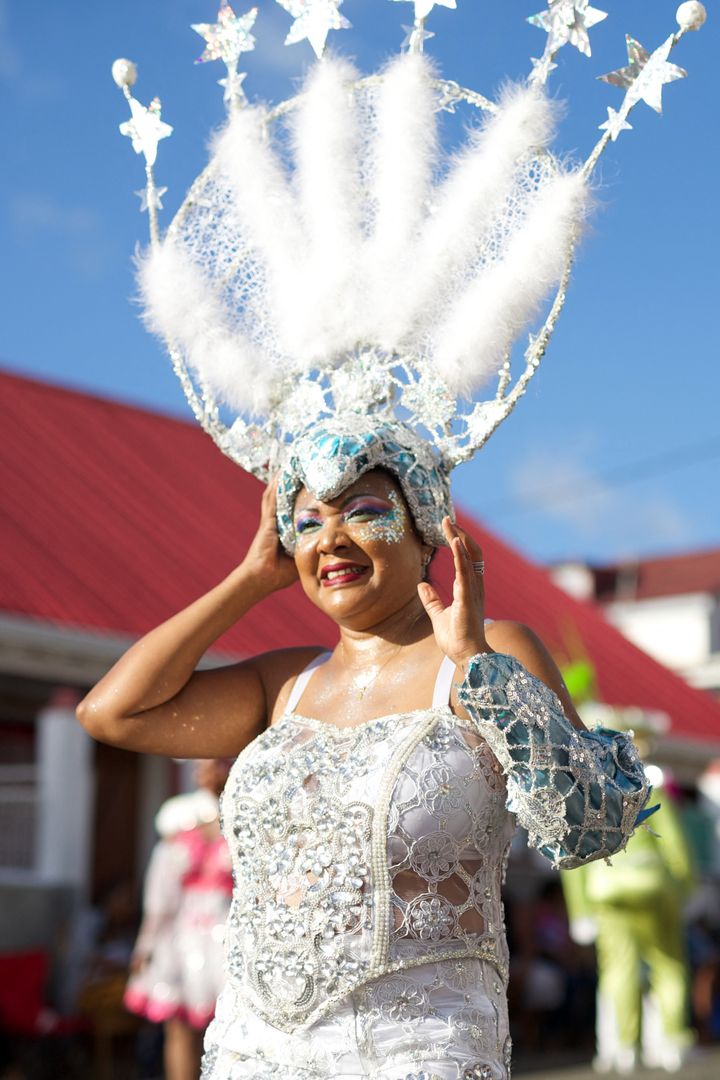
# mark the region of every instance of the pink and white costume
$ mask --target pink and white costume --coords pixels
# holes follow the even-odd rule
[[[206,825],[181,832],[171,839],[161,839],[154,849],[146,876],[143,928],[135,950],[150,956],[142,971],[130,977],[123,1002],[128,1009],[158,1023],[177,1018],[201,1030],[213,1017],[217,998],[224,984],[223,963],[223,939],[232,888],[231,862],[226,843],[221,836],[208,836]]]

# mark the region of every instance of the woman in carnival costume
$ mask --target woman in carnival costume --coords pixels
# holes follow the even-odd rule
[[[194,27],[209,43],[205,55],[226,61],[229,121],[164,239],[158,236],[153,164],[158,140],[169,133],[156,102],[147,110],[130,95],[135,66],[119,60],[112,71],[132,107],[132,120],[121,127],[146,158],[152,245],[139,270],[147,324],[165,340],[195,415],[226,454],[267,483],[257,533],[242,562],[222,583],[133,646],[79,706],[79,719],[95,737],[133,750],[189,757],[239,754],[223,794],[223,824],[234,862],[235,889],[226,932],[227,982],[206,1038],[203,1077],[302,1080],[508,1080],[511,1053],[506,1000],[507,958],[499,887],[515,820],[555,866],[571,867],[620,851],[647,811],[649,788],[632,742],[623,734],[584,730],[547,650],[527,628],[484,621],[482,552],[454,523],[449,491],[450,470],[474,454],[516,404],[541,359],[563,303],[572,249],[584,216],[591,167],[639,97],[632,89],[585,167],[567,170],[549,151],[554,109],[542,86],[560,46],[586,43],[590,9],[578,4],[572,33],[553,2],[545,16],[549,43],[527,84],[507,90],[498,104],[438,78],[422,52],[428,0],[419,0],[407,51],[377,76],[361,80],[348,62],[326,58],[310,73],[302,93],[272,110],[246,105],[236,61],[252,44],[253,11],[239,17],[222,3],[218,24]],[[195,671],[202,654],[256,603],[296,582],[337,629],[336,647],[281,649],[215,671]],[[320,55],[329,29],[345,26],[338,0],[281,0],[295,18],[288,41],[308,37]],[[438,114],[462,104],[480,108],[488,117],[450,162],[439,149]],[[446,607],[426,576],[433,550],[448,544],[456,569],[452,600]],[[512,383],[511,345],[555,289],[548,316],[529,344],[522,374]],[[479,385],[499,372],[498,390],[491,401],[474,401]],[[658,56],[652,78],[662,79],[666,60]]]
[[[222,940],[232,889],[230,853],[218,827],[219,797],[225,785],[231,763],[226,758],[196,761],[194,774],[197,790],[168,799],[156,814],[155,825],[160,837],[152,852],[145,877],[143,900],[143,919],[133,952],[130,977],[123,997],[126,1009],[164,1027],[163,1054],[166,1080],[191,1080],[198,1075],[204,1029],[213,1018],[216,1001],[224,983]]]

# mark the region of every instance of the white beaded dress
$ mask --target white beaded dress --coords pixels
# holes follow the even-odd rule
[[[320,656],[298,677],[283,717],[245,748],[234,764],[222,800],[223,827],[233,859],[234,891],[226,933],[226,983],[207,1034],[202,1080],[509,1080],[511,1049],[507,1011],[507,951],[500,889],[516,818],[528,831],[528,840],[558,866],[569,868],[618,852],[645,816],[649,790],[640,759],[626,734],[578,730],[569,723],[555,694],[510,656],[484,654],[473,657],[457,696],[471,718],[458,718],[448,706],[455,665],[442,661],[430,708],[380,717],[350,728],[303,716],[296,708],[313,670],[328,657]]]
[[[283,718],[246,748],[234,764],[222,801],[224,831],[233,855],[236,886],[225,940],[228,980],[206,1039],[203,1080],[369,1078],[376,1080],[457,1080],[461,1077],[508,1080],[510,1049],[506,999],[507,957],[500,887],[515,820],[505,807],[507,795],[502,769],[471,723],[457,718],[448,705],[454,666],[446,660],[440,667],[431,708],[379,718],[349,729],[303,716],[295,710],[313,669],[327,657],[322,655],[297,680]]]

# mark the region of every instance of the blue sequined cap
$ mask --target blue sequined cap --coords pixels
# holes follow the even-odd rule
[[[318,425],[296,440],[289,449],[285,463],[280,472],[277,494],[277,516],[280,539],[286,551],[292,555],[295,545],[295,532],[293,518],[295,500],[302,487],[308,488],[319,500],[333,499],[366,472],[378,468],[386,469],[398,479],[418,532],[424,541],[435,547],[446,544],[441,525],[444,516],[453,514],[448,472],[439,454],[408,426],[399,421],[386,421],[372,425],[372,418],[355,414],[337,418]]]

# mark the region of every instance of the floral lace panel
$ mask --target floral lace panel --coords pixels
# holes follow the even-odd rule
[[[473,732],[458,725],[456,718],[441,721],[405,764],[393,793],[389,823],[388,860],[392,885],[391,932],[394,939],[414,939],[436,946],[455,940],[469,944],[484,936],[494,939],[504,931],[500,898],[500,878],[512,827],[505,810],[506,792],[502,770],[485,743]]]
[[[229,921],[228,967],[231,980],[260,1013],[282,1029],[310,1023],[348,992],[391,967],[399,968],[428,959],[468,953],[490,959],[504,970],[505,958],[500,877],[512,826],[502,772],[481,737],[444,708],[383,718],[354,729],[343,729],[292,715],[259,737],[238,759],[223,799],[225,829],[233,855],[236,888]],[[409,959],[403,949],[415,941],[424,947],[420,958]]]

